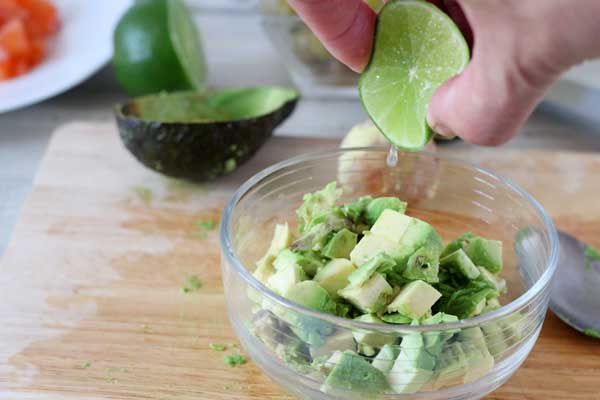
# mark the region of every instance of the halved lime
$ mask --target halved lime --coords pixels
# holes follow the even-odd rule
[[[207,75],[199,34],[189,11],[182,0],[137,0],[134,4],[121,18],[114,32],[114,46],[113,65],[118,80],[130,95],[135,96],[165,91],[172,91],[192,89],[199,90],[204,89]]]
[[[459,29],[447,15],[435,6],[420,0],[392,0],[383,7],[378,16],[373,53],[369,64],[359,79],[359,91],[362,103],[369,116],[391,143],[398,147],[409,150],[419,150],[425,146],[433,134],[426,121],[427,107],[436,89],[447,80],[461,72],[469,62],[469,48]]]

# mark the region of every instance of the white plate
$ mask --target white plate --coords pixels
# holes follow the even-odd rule
[[[0,82],[0,113],[12,110],[39,102],[61,93],[77,85],[89,77],[103,66],[112,57],[112,33],[119,18],[130,4],[130,0],[104,0],[100,1],[64,0],[53,0],[53,4],[58,8],[61,22],[61,29],[51,45],[47,56],[43,62],[28,73],[11,80]]]

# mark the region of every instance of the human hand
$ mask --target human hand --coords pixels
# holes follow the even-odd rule
[[[428,123],[438,133],[449,136],[455,134],[472,143],[487,145],[498,145],[510,140],[524,123],[548,89],[565,70],[587,59],[600,57],[600,23],[600,0],[577,0],[576,5],[570,0],[429,0],[449,14],[461,29],[472,47],[472,60],[464,71],[441,86],[432,97],[428,112]],[[357,72],[362,71],[368,62],[372,46],[376,15],[363,0],[287,0],[335,57]]]

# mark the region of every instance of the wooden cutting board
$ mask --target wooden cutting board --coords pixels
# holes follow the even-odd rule
[[[209,343],[233,344],[237,343],[225,313],[219,263],[219,244],[216,231],[198,221],[218,221],[222,207],[230,194],[243,180],[269,164],[296,154],[337,145],[333,142],[320,140],[274,139],[243,169],[216,184],[196,186],[168,179],[142,168],[121,146],[113,124],[97,125],[74,123],[56,131],[0,267],[0,399],[271,399],[290,399],[252,363],[232,368],[223,363],[223,355],[243,351],[232,345],[225,353],[209,349]],[[517,181],[536,196],[549,211],[559,227],[600,247],[600,155],[492,150],[457,152],[447,148],[441,150],[479,163]],[[571,330],[550,313],[540,338],[530,357],[517,374],[488,399],[600,399],[600,343]],[[200,290],[183,293],[180,289],[187,278],[196,274],[203,284]]]

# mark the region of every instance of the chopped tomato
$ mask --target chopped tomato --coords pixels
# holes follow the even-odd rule
[[[6,22],[15,18],[24,18],[27,13],[19,4],[16,0],[0,0],[0,27]]]
[[[59,23],[57,11],[48,0],[0,0],[0,81],[6,80],[25,73],[42,61],[46,52],[46,39],[58,31]]]
[[[14,19],[4,24],[0,31],[0,48],[9,56],[21,56],[29,53],[31,48],[30,44],[23,22],[19,19]]]
[[[59,28],[59,21],[57,11],[49,1],[45,0],[16,0],[19,5],[27,12],[27,16],[25,19],[27,30],[30,35],[37,38],[51,35],[57,32]]]

